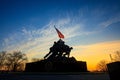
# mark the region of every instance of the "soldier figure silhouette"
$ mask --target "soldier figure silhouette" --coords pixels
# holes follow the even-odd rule
[[[52,52],[53,54],[51,55],[56,55],[54,54],[58,52],[56,52],[57,43],[55,41],[52,47],[50,47],[50,49],[49,53],[44,56],[44,58],[48,57]]]
[[[67,55],[69,59],[70,53],[73,48],[68,46],[69,45],[65,45],[65,42],[63,40],[59,39],[56,43],[55,41],[54,44],[51,48],[50,46],[50,50],[49,53],[44,56],[44,59],[51,59],[51,60],[57,57],[59,58],[66,57],[66,55]],[[66,54],[63,54],[64,53]]]
[[[68,59],[70,55],[70,53],[73,48],[66,45],[65,50],[65,54],[63,54],[64,58],[67,54]]]

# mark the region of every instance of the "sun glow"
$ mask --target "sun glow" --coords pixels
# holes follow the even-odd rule
[[[88,45],[80,46],[74,46],[75,50],[73,50],[73,53],[72,51],[71,56],[75,56],[77,59],[78,60],[86,61],[87,62],[88,70],[95,70],[96,68],[97,63],[102,60],[105,60],[110,61],[109,53],[110,54],[111,54],[115,52],[115,51],[119,51],[120,49],[120,41],[113,41],[109,42],[105,42]]]

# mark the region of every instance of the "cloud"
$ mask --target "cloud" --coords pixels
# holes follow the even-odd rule
[[[80,20],[78,21],[82,22],[82,25],[83,23],[86,30],[91,30],[92,32],[92,30],[96,31],[94,30],[101,32],[106,28],[111,27],[109,26],[115,23],[120,22],[120,13],[119,6],[118,5],[114,6],[111,7],[111,5],[109,6],[104,7],[100,5],[99,5],[96,7],[91,9],[91,7],[87,7],[87,6],[80,9],[78,13],[80,14],[75,13],[79,16],[79,18]]]
[[[107,20],[99,24],[99,26],[104,27],[102,28],[107,28],[108,27],[112,24],[119,22],[120,22],[120,14],[119,14],[115,16],[110,18],[110,19]]]

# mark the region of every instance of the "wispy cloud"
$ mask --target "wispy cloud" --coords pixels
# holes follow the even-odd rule
[[[77,15],[79,15],[81,20],[79,21],[82,21],[84,25],[86,28],[91,27],[91,29],[99,31],[103,31],[103,29],[110,27],[110,25],[115,23],[120,22],[120,11],[118,6],[114,6],[110,7],[112,6],[107,6],[103,8],[103,6],[99,5],[95,8],[92,8],[92,11],[90,7],[85,7],[79,10],[79,14]]]
[[[110,25],[115,23],[120,22],[120,12],[119,14],[115,14],[117,15],[111,17],[107,20],[99,24],[100,27],[106,28],[110,26]]]

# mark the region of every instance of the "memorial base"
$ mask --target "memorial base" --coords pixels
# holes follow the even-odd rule
[[[47,60],[47,59],[35,62],[27,63],[26,65],[25,72],[87,72],[87,65],[85,61],[77,61],[74,57],[68,58],[64,57],[60,59],[58,58],[57,58],[53,60]]]

